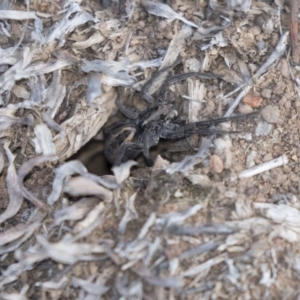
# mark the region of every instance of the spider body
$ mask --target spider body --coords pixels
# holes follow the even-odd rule
[[[216,134],[237,133],[233,131],[225,131],[216,129],[210,127],[213,125],[232,120],[237,120],[256,115],[258,113],[256,112],[250,114],[233,116],[233,117],[213,119],[205,121],[183,124],[182,120],[173,118],[169,119],[165,114],[160,114],[158,119],[151,119],[151,115],[148,117],[149,121],[139,117],[139,118],[132,120],[129,119],[125,122],[113,124],[114,128],[110,128],[108,136],[105,142],[104,152],[108,161],[114,165],[118,165],[128,160],[136,158],[142,152],[149,166],[153,164],[149,151],[150,149],[158,144],[161,139],[179,140],[189,136],[195,133],[204,136]],[[153,110],[152,114],[156,114]]]
[[[173,105],[165,101],[167,86],[190,77],[195,76],[207,79],[217,78],[212,74],[206,74],[194,72],[172,76],[164,82],[159,95],[157,103],[154,104],[153,99],[147,92],[151,84],[151,80],[144,86],[141,92],[143,98],[148,104],[147,108],[143,111],[133,110],[128,110],[121,102],[118,97],[116,104],[119,109],[127,118],[125,121],[116,122],[104,130],[106,137],[104,148],[104,153],[108,161],[114,165],[118,165],[131,159],[135,159],[142,152],[147,162],[151,166],[153,163],[149,153],[150,149],[158,144],[160,139],[181,140],[195,133],[202,136],[216,134],[235,133],[237,132],[220,130],[210,127],[213,125],[232,120],[237,120],[258,114],[256,112],[248,114],[191,123],[187,123],[183,120],[177,117],[177,111],[173,109]],[[157,79],[161,73],[170,69],[170,66],[158,72],[153,76],[153,80]],[[174,63],[178,64],[179,60]]]

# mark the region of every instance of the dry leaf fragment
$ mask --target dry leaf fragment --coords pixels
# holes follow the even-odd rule
[[[50,130],[46,124],[42,123],[41,124],[37,124],[34,129],[34,132],[36,136],[36,138],[32,139],[32,140],[34,144],[36,154],[51,155],[55,155],[56,153],[56,149],[54,144],[52,141],[52,134]]]
[[[130,70],[135,70],[139,68],[143,69],[144,70],[148,68],[151,68],[160,67],[162,63],[163,59],[163,57],[160,57],[155,59],[146,61],[140,61],[133,63],[129,66],[130,68]]]
[[[39,227],[39,223],[35,223],[29,224],[28,223],[24,224],[21,223],[5,231],[0,233],[0,246],[2,246],[16,240],[20,238],[28,232],[32,230],[33,229],[37,228],[38,225]]]
[[[103,219],[101,216],[104,212],[105,206],[103,202],[100,202],[91,210],[88,213],[85,218],[76,224],[73,230],[74,234],[79,234],[73,239],[75,240],[79,239],[83,237],[84,237],[91,232],[94,228],[99,226]]]
[[[201,159],[206,156],[205,155],[211,144],[210,140],[206,138],[203,138],[200,147],[198,151],[195,155],[188,156],[180,162],[176,162],[167,167],[166,170],[167,173],[172,174],[176,172],[181,172],[186,175],[188,175],[189,171],[193,169],[194,165],[198,163],[200,159]]]
[[[138,269],[136,268],[132,269],[135,273],[142,277],[145,281],[154,286],[170,288],[175,288],[179,289],[183,287],[183,282],[182,278],[178,277],[166,277],[164,278],[153,275],[150,270],[145,267],[143,267]]]
[[[231,9],[240,10],[244,11],[245,12],[249,11],[251,7],[252,1],[253,0],[228,0],[227,3],[227,8]]]
[[[0,234],[0,255],[1,255],[17,250],[25,241],[29,239],[34,232],[41,224],[46,214],[42,212],[38,209],[34,209],[28,220],[25,224],[19,224],[15,226]]]
[[[21,118],[10,117],[6,115],[1,115],[1,111],[0,113],[0,132],[3,131],[7,130],[9,128],[14,124],[18,124],[22,125],[33,126],[34,122],[33,117],[31,114],[25,116]]]
[[[121,234],[124,234],[127,225],[129,221],[133,220],[138,218],[138,214],[134,206],[134,202],[136,198],[137,194],[138,193],[134,193],[126,202],[126,210],[124,214],[122,219],[119,224],[119,228],[118,229]]]
[[[162,3],[158,3],[148,0],[142,0],[141,2],[149,14],[152,14],[161,17],[172,19],[177,19],[192,27],[198,28],[199,26],[192,22],[186,19],[176,12],[171,8],[167,5]]]
[[[219,264],[227,259],[228,255],[227,253],[223,253],[202,263],[191,267],[182,273],[182,276],[187,277],[192,277],[199,274],[216,265]]]
[[[79,176],[69,180],[65,185],[64,188],[64,192],[65,192],[71,196],[75,197],[91,195],[92,196],[101,196],[105,202],[111,202],[113,197],[113,196],[112,192],[105,188],[99,185],[93,181],[89,179],[85,178],[81,176]]]
[[[79,174],[84,175],[82,174],[87,173],[87,170],[80,161],[74,160],[65,163],[55,169],[55,177],[53,183],[53,187],[52,191],[47,200],[47,203],[50,205],[57,201],[60,196],[63,189],[64,180],[68,177],[75,174]]]
[[[63,17],[58,23],[56,22],[50,30],[50,34],[46,40],[46,43],[48,43],[55,40],[59,40],[61,45],[63,45],[64,41],[65,35],[73,31],[79,26],[88,22],[91,21],[95,23],[99,22],[99,20],[95,18],[93,18],[90,14],[85,11],[83,11],[77,3],[73,2],[74,3],[71,3],[66,13]]]
[[[14,161],[15,157],[10,150],[7,144],[4,145],[4,146],[9,162],[9,168],[8,166],[6,181],[7,189],[9,197],[9,201],[8,205],[5,210],[0,216],[0,224],[4,222],[6,220],[14,216],[19,210],[23,202],[23,197],[20,186],[19,187],[18,179],[16,171],[14,164]],[[1,156],[3,156],[2,153],[1,151]]]
[[[87,197],[89,198],[83,198],[80,200],[74,203],[73,205],[65,207],[59,210],[55,211],[54,216],[55,221],[53,225],[53,227],[58,225],[67,220],[79,220],[85,217],[87,213],[95,207],[95,206],[99,201],[99,199],[91,197]]]
[[[73,43],[72,47],[74,48],[72,49],[85,49],[94,45],[94,44],[98,44],[102,43],[105,39],[105,37],[98,31],[97,30],[91,37],[84,41],[80,41]]]
[[[270,238],[274,238],[278,236],[292,243],[299,242],[300,236],[300,211],[296,208],[283,204],[279,204],[279,205],[271,203],[254,203],[254,208],[260,210],[263,216],[267,218],[279,226],[273,226],[272,229],[273,232],[271,233]]]
[[[204,207],[203,206],[202,204],[198,204],[191,207],[185,211],[181,213],[177,212],[172,212],[164,216],[163,216],[156,221],[156,223],[161,225],[165,227],[165,228],[169,228],[173,226],[178,226],[182,225],[184,221],[194,215],[200,210]]]
[[[209,189],[212,185],[212,183],[210,179],[207,175],[202,174],[198,172],[190,172],[189,175],[185,176],[185,178],[189,180],[193,185],[197,185],[204,189]]]
[[[90,294],[94,296],[100,296],[105,294],[110,288],[99,284],[97,283],[92,283],[88,280],[84,280],[79,278],[73,277],[72,281],[72,285],[75,287],[80,287],[85,291]]]
[[[93,106],[93,103],[95,99],[101,96],[103,92],[102,93],[101,77],[99,73],[94,72],[90,72],[88,75],[88,82],[87,95],[86,97],[88,105]]]
[[[61,133],[61,137],[62,139],[64,138],[66,133],[65,132],[60,125],[55,122],[51,116],[47,113],[42,113],[42,118],[45,123],[46,123],[48,127],[60,133]]]
[[[117,183],[120,184],[129,177],[130,173],[130,170],[132,166],[137,165],[137,164],[135,161],[131,160],[128,161],[118,166],[113,167],[112,170],[115,176]]]
[[[51,113],[50,114],[52,118],[54,118],[66,94],[66,87],[65,85],[61,83],[61,69],[57,69],[59,70],[54,71],[52,77],[52,81],[50,85],[47,89],[47,93],[46,98],[47,99],[46,106],[50,108],[51,109]]]
[[[101,82],[109,86],[123,86],[127,87],[133,85],[137,81],[135,77],[129,75],[130,60],[126,59],[119,62],[109,61],[108,62],[100,60],[88,61],[83,58],[83,63],[81,69],[84,72],[88,73],[92,71],[104,73],[101,76]]]
[[[89,261],[97,259],[95,256],[91,255],[93,253],[102,253],[106,251],[102,245],[83,243],[74,243],[67,240],[63,240],[59,242],[55,243],[49,243],[46,238],[41,235],[37,235],[36,238],[38,242],[43,248],[43,253],[47,256],[55,261],[66,264],[73,264],[79,261]]]
[[[66,287],[69,281],[69,278],[67,276],[63,276],[59,281],[51,280],[50,281],[38,282],[35,283],[36,286],[40,286],[45,290],[60,290]]]
[[[45,78],[42,74],[41,76],[31,77],[29,79],[28,84],[31,91],[30,100],[31,101],[37,103],[43,103],[45,99],[46,92],[45,85]]]

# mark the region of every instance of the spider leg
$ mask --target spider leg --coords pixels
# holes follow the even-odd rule
[[[259,111],[256,111],[251,113],[234,116],[208,120],[191,123],[189,123],[183,126],[179,126],[173,123],[167,124],[163,128],[161,136],[162,138],[173,139],[182,138],[191,134],[196,133],[204,135],[215,134],[223,134],[238,133],[241,131],[227,131],[209,128],[209,126],[229,121],[238,120],[257,115]]]
[[[181,126],[175,123],[167,123],[163,125],[160,131],[160,138],[171,139],[178,139],[183,138],[192,134],[196,133],[201,135],[222,134],[238,133],[241,131],[227,131],[211,128],[209,126],[225,122],[227,121],[243,119],[247,117],[254,116],[258,114],[258,112],[252,112],[252,113],[234,116],[228,117],[209,120],[191,123],[186,124]]]
[[[259,111],[255,111],[247,114],[242,114],[234,116],[227,117],[223,117],[209,120],[201,121],[193,123],[189,123],[192,124],[196,124],[196,126],[210,126],[216,124],[223,123],[229,121],[239,120],[254,116],[258,115],[259,113]]]
[[[138,110],[134,110],[132,111],[126,108],[121,102],[120,98],[118,97],[115,102],[115,103],[118,108],[128,119],[132,119],[133,120],[137,119],[140,113]]]
[[[192,72],[188,72],[188,73],[171,76],[172,77],[167,78],[163,84],[160,92],[158,98],[160,102],[164,102],[166,98],[166,95],[168,87],[173,84],[187,79],[191,77],[198,77],[206,79],[214,79],[219,77],[219,76],[212,74],[208,73]]]
[[[110,125],[103,128],[103,132],[105,136],[107,136],[111,134],[112,132],[116,132],[117,131],[122,127],[127,126],[131,124],[131,121],[129,120],[124,120],[126,121],[121,121],[114,123],[110,124]]]
[[[147,165],[152,166],[154,165],[154,163],[150,155],[150,151],[149,153],[150,147],[148,147],[148,146],[144,144],[143,150],[143,154],[146,160]]]
[[[162,129],[160,134],[160,138],[169,139],[179,139],[187,137],[193,134],[198,134],[204,136],[215,134],[218,135],[227,134],[240,133],[240,131],[231,131],[221,130],[213,128],[209,128],[208,126],[199,126],[198,123],[190,123],[183,126],[179,126],[175,124],[166,124],[163,129]]]
[[[136,158],[138,155],[143,149],[143,144],[138,144],[130,142],[124,142],[120,147],[117,154],[114,162],[113,165],[114,166],[120,165],[123,162],[127,161],[127,160]]]
[[[144,130],[142,141],[143,141],[143,154],[145,158],[148,165],[153,165],[153,161],[151,157],[149,152],[151,147],[155,146],[159,143],[160,137],[160,133],[162,129],[162,124],[155,122],[151,122],[147,124],[146,123]]]
[[[143,87],[141,91],[141,92],[143,99],[149,104],[151,105],[155,102],[149,93],[149,89],[150,90],[152,86],[154,86],[162,75],[170,70],[180,63],[181,63],[182,59],[181,57],[178,57],[173,63],[166,67],[162,69],[157,71],[152,77]]]

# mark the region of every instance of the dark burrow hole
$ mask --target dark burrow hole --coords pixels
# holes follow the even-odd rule
[[[71,160],[77,160],[81,161],[88,170],[91,173],[95,174],[99,176],[110,174],[112,174],[111,169],[111,167],[107,161],[105,157],[103,149],[104,149],[104,142],[102,141],[91,140],[85,145],[75,154],[68,159],[68,161]]]
[[[107,160],[104,154],[104,141],[91,140],[85,145],[75,154],[66,161],[74,160],[78,160],[82,162],[89,172],[95,174],[99,176],[106,175],[112,175],[113,173],[111,170],[112,166]],[[147,165],[142,154],[140,154],[135,160],[137,163],[138,168],[147,167]],[[159,153],[160,147],[155,146],[151,148],[150,153],[151,157],[155,160]],[[170,157],[167,158],[170,159]]]

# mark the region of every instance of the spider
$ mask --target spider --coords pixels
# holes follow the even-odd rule
[[[190,123],[186,123],[184,119],[177,117],[177,113],[172,104],[165,101],[166,90],[169,85],[193,76],[197,76],[208,79],[217,77],[212,74],[206,74],[194,72],[171,76],[164,83],[161,89],[156,104],[147,92],[153,81],[163,72],[165,72],[172,68],[180,60],[177,60],[174,64],[156,73],[153,77],[142,89],[141,93],[143,98],[148,104],[147,108],[143,111],[136,110],[130,111],[121,103],[120,98],[117,99],[116,105],[119,109],[127,118],[125,121],[119,121],[104,129],[104,133],[106,137],[104,148],[104,153],[109,163],[115,166],[127,161],[128,160],[135,159],[141,152],[145,158],[148,165],[153,165],[153,161],[149,152],[150,148],[157,145],[161,139],[179,140],[190,136],[195,133],[204,136],[215,134],[237,133],[237,131],[227,131],[211,128],[211,126],[228,121],[237,120],[256,115],[257,112],[247,114]]]

